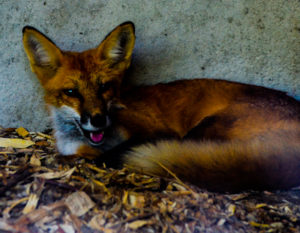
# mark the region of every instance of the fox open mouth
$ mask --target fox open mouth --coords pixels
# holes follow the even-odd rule
[[[89,141],[93,144],[100,145],[98,144],[102,143],[104,136],[104,131],[89,131],[83,130],[84,136],[89,139]]]
[[[104,136],[104,132],[103,130],[93,131],[85,130],[78,121],[75,120],[76,124],[83,136],[85,136],[89,141],[92,145],[99,145],[103,142]]]

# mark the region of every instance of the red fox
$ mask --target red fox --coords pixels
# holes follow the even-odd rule
[[[230,191],[234,192],[247,189],[285,189],[300,185],[300,102],[282,92],[262,87],[220,80],[206,79],[182,80],[149,86],[129,87],[122,85],[122,78],[130,64],[135,41],[134,23],[126,22],[113,29],[97,47],[83,52],[68,52],[60,50],[51,40],[34,28],[27,26],[23,28],[23,42],[32,70],[37,76],[45,91],[45,100],[52,119],[58,150],[62,155],[74,155],[102,157],[111,156],[111,160],[119,159],[130,168],[152,175],[167,176],[173,173],[180,178],[204,188],[216,191]],[[121,152],[124,154],[119,158],[113,153],[109,153],[117,148],[123,149],[122,145],[136,145]]]

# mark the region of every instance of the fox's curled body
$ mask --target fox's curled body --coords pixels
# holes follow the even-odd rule
[[[23,31],[24,46],[33,70],[36,74],[45,90],[45,100],[52,118],[58,150],[64,155],[98,156],[99,158],[127,142],[146,142],[127,149],[120,159],[131,168],[153,175],[166,176],[171,172],[183,179],[208,189],[222,191],[237,191],[247,189],[284,189],[300,185],[300,102],[281,92],[261,87],[220,80],[206,79],[183,80],[150,86],[124,88],[121,84],[125,70],[129,67],[135,38],[133,23],[127,22],[115,28],[97,48],[79,53],[62,51],[44,35],[32,27],[25,27]],[[146,143],[150,140],[156,142]]]

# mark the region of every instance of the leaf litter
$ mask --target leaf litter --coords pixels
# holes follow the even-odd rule
[[[11,129],[0,128],[0,232],[75,232],[83,233],[96,232],[112,233],[117,232],[219,232],[300,232],[300,189],[296,188],[290,191],[262,192],[249,191],[237,194],[228,194],[212,193],[181,181],[174,175],[174,179],[166,179],[130,172],[125,168],[119,170],[103,167],[98,167],[91,161],[80,158],[60,156],[56,151],[53,137],[47,133],[29,132],[23,128]]]

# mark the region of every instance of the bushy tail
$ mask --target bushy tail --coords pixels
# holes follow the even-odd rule
[[[169,176],[172,172],[179,178],[197,185],[204,188],[215,191],[227,191],[234,192],[249,189],[286,189],[295,186],[300,185],[300,140],[292,136],[280,137],[276,136],[262,139],[257,139],[245,142],[239,141],[233,141],[220,143],[205,141],[201,142],[189,141],[161,141],[154,144],[147,144],[135,147],[126,156],[126,163],[129,168],[142,171],[143,173],[161,176]]]

